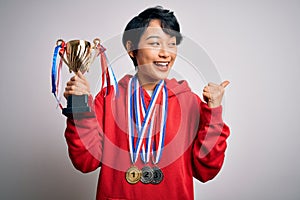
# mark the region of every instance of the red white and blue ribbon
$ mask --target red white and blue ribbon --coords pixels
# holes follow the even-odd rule
[[[155,165],[156,164],[160,161],[161,158],[164,145],[165,136],[166,126],[168,102],[168,97],[167,88],[165,84],[164,85],[162,100],[163,104],[162,105],[162,110],[161,114],[162,114],[161,118],[160,129],[159,134],[154,135],[156,136],[159,135],[158,139],[158,143],[156,139],[153,140],[152,151],[152,161]]]
[[[56,46],[54,50],[53,58],[52,63],[51,77],[52,87],[52,92],[57,102],[58,106],[62,109],[63,109],[62,105],[60,101],[60,94],[59,85],[61,81],[61,71],[62,65],[63,63],[61,58],[59,64],[58,69],[57,67],[57,60],[58,52],[60,55],[64,53],[65,48],[65,44],[62,40],[61,43]]]
[[[118,90],[118,85],[117,80],[107,57],[106,52],[105,54],[106,48],[101,45],[100,45],[96,48],[98,48],[100,56],[100,60],[102,72],[102,78],[101,91],[105,86],[105,82],[106,84],[106,96],[110,91],[109,92],[110,88],[109,86],[111,86],[114,88],[114,92],[115,96],[118,96],[119,91]]]
[[[156,148],[152,148],[153,163],[157,164],[161,157],[164,144],[165,128],[167,113],[167,89],[163,80],[158,83],[154,91],[147,110],[143,97],[142,87],[140,86],[136,75],[129,80],[128,87],[128,104],[127,109],[128,107],[129,146],[131,162],[136,163],[139,153],[141,154],[141,158],[144,163],[148,163],[150,159],[151,146]],[[159,140],[157,145],[153,137],[153,126],[155,117],[156,109],[156,103],[161,92],[163,93],[162,112],[160,131],[157,135],[159,135]],[[137,133],[137,138],[135,141],[135,136]],[[134,127],[134,121],[137,124]]]

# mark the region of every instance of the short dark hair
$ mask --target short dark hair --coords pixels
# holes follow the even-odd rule
[[[134,48],[133,52],[136,53],[140,39],[142,35],[146,29],[148,27],[151,20],[156,19],[160,20],[161,24],[161,27],[165,33],[176,37],[176,44],[179,45],[182,39],[182,36],[180,32],[180,27],[178,22],[172,11],[165,9],[164,10],[161,6],[157,6],[155,7],[147,8],[147,9],[143,11],[137,16],[136,16],[132,19],[131,19],[125,28],[123,35],[122,41],[125,48],[126,50],[126,45],[127,41],[131,41]],[[136,59],[131,57],[135,66],[137,66],[137,62]]]

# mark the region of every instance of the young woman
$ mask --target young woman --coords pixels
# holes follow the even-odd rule
[[[97,199],[181,199],[193,199],[193,177],[203,182],[210,180],[217,175],[223,164],[226,145],[226,140],[229,135],[229,129],[222,119],[222,109],[221,105],[224,89],[230,82],[225,81],[219,85],[214,83],[209,83],[203,90],[203,101],[191,91],[186,81],[179,81],[167,78],[176,58],[177,48],[182,39],[178,22],[173,13],[160,7],[147,9],[131,20],[126,27],[123,36],[123,43],[136,68],[135,76],[126,75],[118,83],[119,93],[116,97],[112,88],[102,90],[95,98],[89,95],[89,103],[92,108],[92,116],[88,114],[80,117],[68,117],[65,134],[72,162],[77,169],[86,173],[101,167],[97,192]],[[76,76],[72,77],[65,88],[64,96],[74,95],[90,94],[89,84],[86,78],[79,72]]]

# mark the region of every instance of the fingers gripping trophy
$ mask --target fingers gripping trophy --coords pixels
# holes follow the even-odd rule
[[[108,64],[107,57],[105,53],[105,48],[100,44],[100,40],[101,39],[97,38],[93,40],[94,45],[92,47],[91,43],[85,40],[73,40],[66,42],[61,39],[57,40],[56,45],[54,52],[53,58],[51,75],[52,83],[52,92],[55,97],[59,107],[62,109],[62,113],[67,117],[91,112],[91,109],[88,104],[88,94],[76,95],[69,95],[67,98],[67,107],[64,109],[60,101],[59,85],[61,81],[61,73],[63,62],[68,66],[70,73],[72,72],[78,74],[79,70],[83,74],[89,71],[89,67],[96,57],[100,56],[101,65],[102,73],[102,82],[101,91],[104,87],[106,82],[106,95],[109,91],[112,85],[115,93],[117,92],[117,84],[115,76],[112,70],[110,65]],[[57,68],[57,60],[58,54],[61,58]]]

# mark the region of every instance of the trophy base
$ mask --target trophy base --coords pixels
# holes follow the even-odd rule
[[[81,113],[91,112],[91,109],[88,104],[88,95],[69,95],[67,99],[67,108],[63,108],[62,113],[63,114],[68,117],[74,114],[74,115],[83,114]]]

